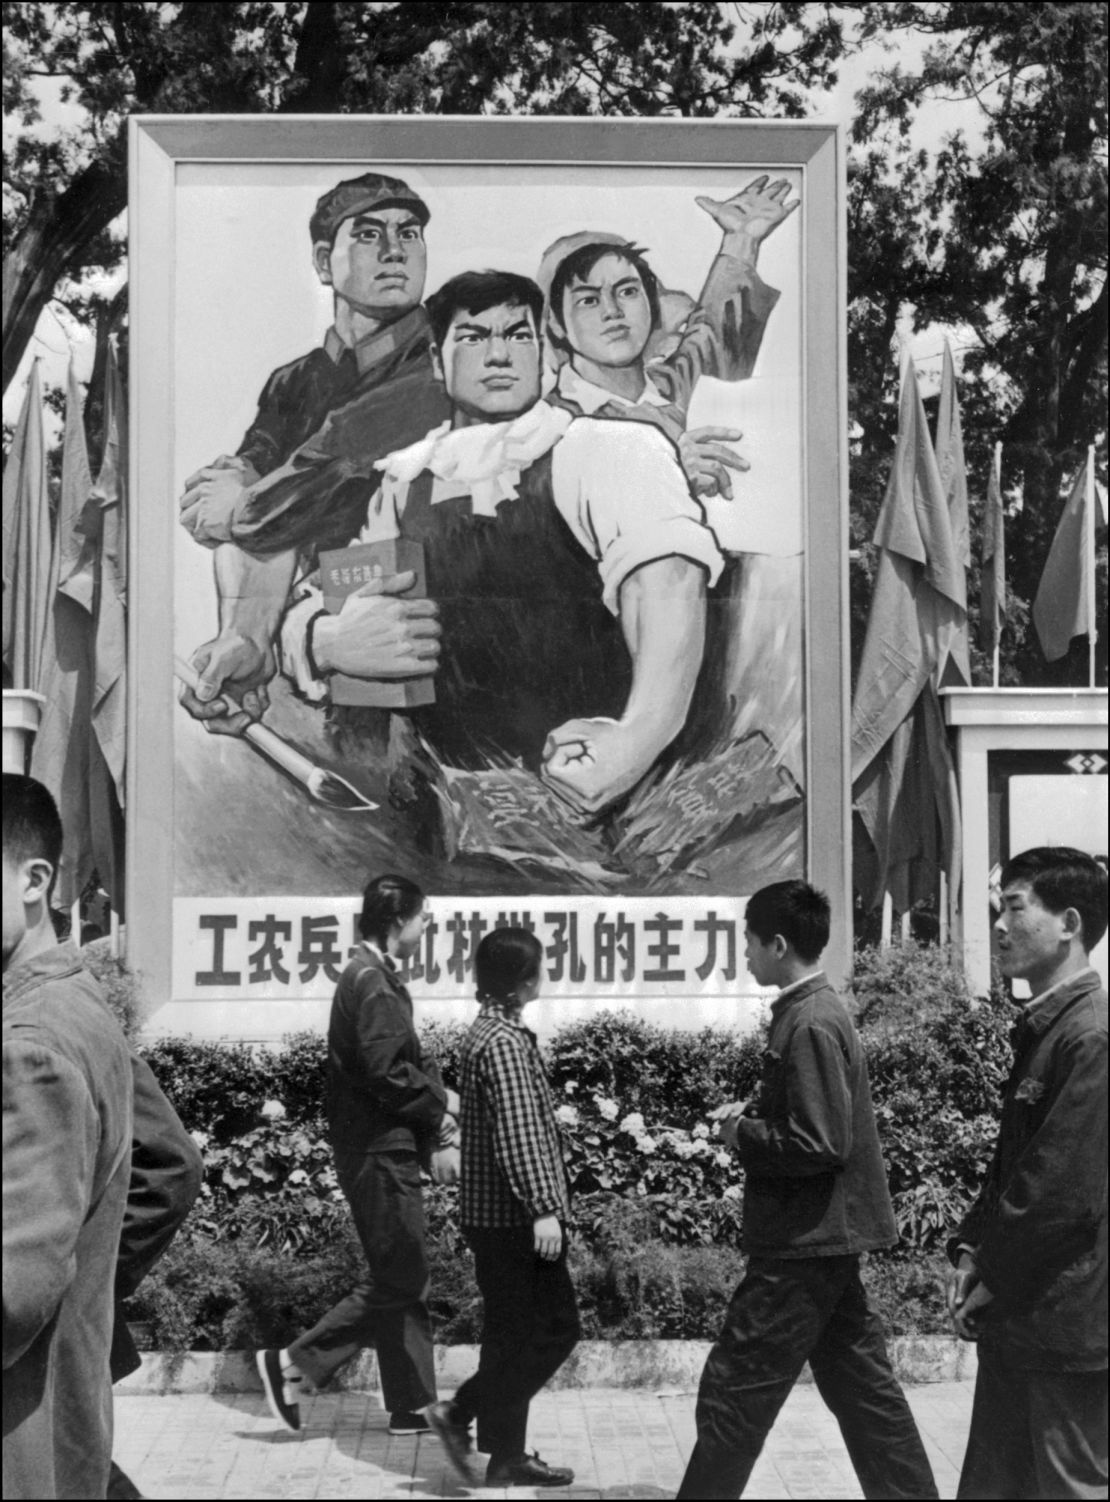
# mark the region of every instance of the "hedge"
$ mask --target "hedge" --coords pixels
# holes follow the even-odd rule
[[[743,1263],[739,1247],[742,1172],[717,1142],[705,1115],[716,1103],[749,1095],[759,1076],[765,1029],[740,1037],[722,1029],[670,1032],[625,1013],[603,1012],[560,1029],[545,1048],[575,1194],[576,1231],[569,1251],[587,1337],[714,1337]],[[153,1040],[143,1050],[179,1113],[206,1152],[206,1181],[190,1222],[129,1307],[133,1318],[151,1321],[159,1347],[226,1348],[281,1342],[317,1318],[358,1276],[362,1258],[333,1170],[322,1118],[326,1043],[316,1034],[300,1033],[276,1050],[172,1038]],[[947,1327],[940,1290],[944,1233],[975,1191],[993,1144],[999,1088],[1008,1067],[1012,1008],[998,995],[976,1003],[960,971],[944,952],[912,945],[860,954],[853,979],[854,1008],[868,1059],[880,1135],[902,1239],[897,1251],[867,1258],[866,1276],[891,1334],[929,1333]],[[480,1315],[468,1254],[457,1229],[455,1190],[429,1187],[427,1198],[434,1319],[441,1342],[476,1340]],[[454,1085],[463,1027],[431,1024],[422,1038]]]

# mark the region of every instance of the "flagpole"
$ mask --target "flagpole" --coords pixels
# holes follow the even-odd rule
[[[996,603],[996,616],[992,657],[992,673],[994,690],[1000,687],[1000,648],[1001,620],[998,613],[998,604]],[[1001,460],[1002,442],[997,440],[994,450],[995,478],[1001,504]],[[995,545],[1001,545],[1000,538]]]
[[[1089,687],[1093,689],[1096,685],[1096,665],[1097,619],[1095,593],[1095,449],[1092,443],[1088,447],[1085,510],[1086,573],[1089,655]]]

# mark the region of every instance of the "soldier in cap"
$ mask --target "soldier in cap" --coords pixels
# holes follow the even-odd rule
[[[214,548],[221,623],[220,636],[198,649],[192,660],[202,676],[199,692],[185,691],[181,702],[214,730],[236,733],[265,710],[274,663],[270,644],[297,567],[299,551],[345,541],[357,524],[365,488],[351,485],[352,469],[366,476],[377,458],[423,434],[447,414],[446,402],[432,372],[428,321],[421,304],[426,271],[424,231],[430,212],[421,197],[400,178],[369,172],[338,184],[319,199],[309,224],[314,268],[321,282],[333,289],[334,319],[321,347],[273,372],[262,391],[258,412],[235,456],[222,456],[187,479],[180,519],[198,542]],[[384,595],[381,610],[403,617],[416,603]],[[225,689],[243,711],[229,717]],[[354,494],[353,513],[344,508]]]

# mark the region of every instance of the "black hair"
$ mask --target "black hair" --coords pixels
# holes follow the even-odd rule
[[[564,329],[563,304],[564,296],[576,280],[585,280],[599,261],[608,255],[618,256],[635,269],[639,275],[648,299],[652,329],[658,328],[660,321],[660,296],[658,279],[647,263],[644,249],[634,246],[622,246],[596,242],[581,247],[566,257],[559,265],[552,280],[549,298],[549,311]],[[565,337],[549,327],[548,336],[553,346],[568,353],[573,349]]]
[[[10,865],[17,866],[30,859],[40,859],[49,863],[56,877],[61,860],[63,845],[63,828],[55,800],[47,788],[35,779],[24,775],[4,772],[3,777],[3,857]]]
[[[825,893],[802,880],[789,880],[771,884],[760,889],[749,898],[745,911],[745,924],[763,945],[770,943],[776,935],[781,935],[802,961],[809,963],[815,962],[828,943],[830,931],[830,903]]]
[[[477,986],[477,999],[481,1002],[515,1004],[517,988],[535,979],[539,972],[544,953],[542,944],[530,930],[513,927],[496,928],[482,939],[475,954],[474,969]]]
[[[1000,879],[1001,890],[1015,884],[1027,885],[1045,908],[1057,915],[1072,907],[1078,912],[1082,923],[1082,943],[1088,954],[1106,933],[1108,917],[1108,879],[1106,869],[1092,856],[1073,847],[1032,847],[1012,857],[1003,867]]]
[[[543,295],[536,283],[524,276],[505,271],[485,270],[463,272],[445,282],[425,303],[436,345],[441,348],[453,320],[459,312],[478,314],[500,305],[519,306],[529,309],[538,337],[542,331]]]
[[[387,874],[375,878],[368,882],[363,892],[363,904],[359,920],[359,931],[362,938],[375,944],[384,952],[390,933],[396,924],[404,925],[420,911],[426,896],[419,886],[404,876]]]

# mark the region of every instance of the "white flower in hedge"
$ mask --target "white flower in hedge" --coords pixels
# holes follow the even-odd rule
[[[732,1201],[739,1201],[742,1196],[742,1191],[740,1187],[735,1185],[730,1185],[723,1190],[722,1194],[722,1198]]]
[[[563,1087],[566,1094],[573,1094],[577,1088],[577,1082],[573,1080],[568,1080]]]
[[[578,1113],[576,1108],[572,1105],[564,1103],[558,1107],[555,1114],[558,1120],[564,1125],[573,1127],[578,1125]]]
[[[595,1097],[595,1103],[600,1114],[606,1121],[615,1121],[619,1113],[619,1108],[616,1102],[608,1098],[602,1097]]]
[[[189,1134],[195,1145],[202,1151],[208,1147],[210,1139],[209,1134],[201,1130],[192,1130]]]
[[[261,1115],[269,1121],[278,1121],[286,1117],[286,1109],[282,1103],[276,1099],[266,1100],[261,1109]]]
[[[699,1153],[699,1146],[697,1143],[680,1139],[675,1139],[672,1144],[678,1157],[683,1160],[687,1160]]]
[[[638,1138],[644,1134],[645,1128],[644,1118],[641,1113],[636,1112],[626,1115],[620,1122],[620,1130]]]
[[[703,1123],[698,1123],[693,1129],[692,1135],[695,1139],[703,1141],[707,1140],[710,1134],[709,1127]]]
[[[728,1167],[732,1165],[733,1160],[731,1155],[727,1151],[719,1150],[714,1155],[714,1161],[718,1167]]]
[[[649,1154],[655,1152],[658,1145],[655,1138],[648,1134],[645,1134],[637,1138],[637,1147],[642,1153]]]

